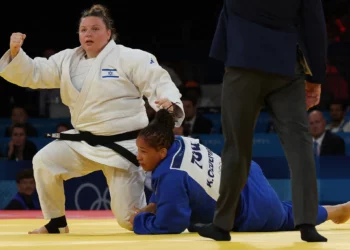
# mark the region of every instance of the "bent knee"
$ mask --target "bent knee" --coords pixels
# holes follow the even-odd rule
[[[120,227],[121,227],[129,231],[133,231],[133,226],[129,221],[129,216],[125,217],[118,217],[117,215],[117,221]]]
[[[32,162],[33,166],[34,176],[38,177],[40,175],[44,173],[47,174],[47,173],[54,174],[54,175],[61,174],[63,170],[59,168],[55,167],[55,164],[45,150],[42,149],[36,153],[33,158]]]
[[[42,151],[43,150],[39,150],[34,156],[32,160],[33,166],[34,171],[36,171],[43,167],[44,166],[43,162],[43,158],[45,157]]]
[[[47,171],[46,163],[45,165],[44,161],[45,157],[42,151],[38,151],[34,156],[32,161],[33,167],[34,177],[37,181],[46,177],[43,176],[47,176],[46,175],[42,173]]]
[[[121,207],[117,210],[118,209],[112,209],[115,217],[119,226],[130,231],[134,230],[133,229],[133,225],[129,222],[130,214],[132,213],[131,209],[124,208],[123,210]]]

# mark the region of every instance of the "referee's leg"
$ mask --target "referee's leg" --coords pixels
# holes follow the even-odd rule
[[[271,94],[266,97],[266,102],[269,108],[273,120],[287,159],[291,174],[292,192],[294,223],[296,228],[300,229],[302,239],[309,242],[326,241],[328,240],[317,233],[315,228],[318,212],[318,199],[317,180],[315,162],[313,152],[313,145],[311,136],[309,131],[306,107],[304,76],[303,71],[297,68],[296,77],[292,80],[286,81],[286,78],[280,78],[276,77],[273,82],[280,83],[281,87],[277,88]]]

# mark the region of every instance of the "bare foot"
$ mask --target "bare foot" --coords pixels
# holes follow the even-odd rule
[[[347,222],[350,218],[350,202],[345,203],[340,205],[338,205],[337,209],[340,209],[337,212],[337,214],[334,219],[331,220],[336,224],[341,224]]]
[[[45,226],[42,227],[37,229],[36,229],[32,231],[28,232],[28,234],[49,234]],[[65,233],[69,233],[69,229],[67,225],[66,227],[62,228],[59,228],[60,234]]]

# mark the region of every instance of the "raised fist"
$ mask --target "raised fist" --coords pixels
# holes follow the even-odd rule
[[[25,38],[26,38],[26,35],[21,33],[12,33],[10,40],[10,50],[12,58],[14,58],[18,53],[23,43]]]

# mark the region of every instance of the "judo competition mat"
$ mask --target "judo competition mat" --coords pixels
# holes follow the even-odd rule
[[[5,249],[38,250],[47,249],[58,250],[67,249],[84,250],[95,249],[102,250],[107,249],[134,250],[138,249],[147,250],[184,250],[188,249],[193,250],[236,250],[240,249],[244,250],[279,249],[291,250],[296,249],[327,249],[331,250],[344,249],[350,249],[350,221],[346,224],[338,225],[328,222],[318,227],[319,231],[328,238],[328,242],[324,243],[306,243],[300,240],[299,232],[252,233],[231,233],[231,242],[218,242],[208,239],[200,237],[198,234],[185,232],[177,235],[153,235],[141,236],[125,230],[119,227],[111,212],[112,211],[68,211],[67,216],[70,229],[70,234],[42,235],[29,235],[28,231],[32,230],[45,224],[46,222],[43,218],[40,211],[0,211],[0,250]]]

